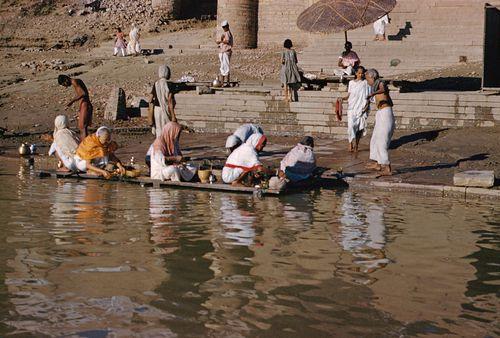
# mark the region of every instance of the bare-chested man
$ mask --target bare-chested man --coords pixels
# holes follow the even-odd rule
[[[72,86],[76,93],[76,97],[67,104],[67,108],[68,107],[72,106],[75,102],[79,101],[78,127],[80,131],[80,139],[83,140],[88,134],[88,128],[92,123],[93,107],[90,101],[88,90],[83,81],[79,79],[73,79],[68,76],[64,75],[60,75],[58,78],[58,83],[64,87],[68,87]]]
[[[368,85],[372,87],[372,92],[367,98],[369,101],[374,96],[377,107],[376,120],[370,144],[370,159],[372,163],[367,164],[367,168],[380,171],[382,176],[392,175],[392,170],[388,151],[395,126],[393,111],[393,103],[387,86],[379,77],[379,73],[374,69],[370,69],[365,74]]]

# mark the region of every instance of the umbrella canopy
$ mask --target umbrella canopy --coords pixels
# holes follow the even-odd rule
[[[396,4],[396,0],[320,0],[301,13],[297,21],[297,26],[302,30],[314,33],[334,33],[351,30],[371,24],[392,10]]]

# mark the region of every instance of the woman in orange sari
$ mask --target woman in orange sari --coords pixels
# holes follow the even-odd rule
[[[105,170],[106,165],[111,161],[116,163],[120,174],[124,174],[126,170],[125,169],[118,158],[114,155],[114,151],[118,148],[116,142],[111,141],[111,132],[109,128],[105,127],[100,127],[95,133],[88,136],[84,139],[78,147],[76,152],[75,159],[76,165],[79,171],[86,172],[91,171],[107,179],[111,178],[111,174]]]

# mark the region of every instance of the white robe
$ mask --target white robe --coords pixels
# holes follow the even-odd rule
[[[247,141],[230,154],[222,171],[222,176],[223,182],[229,184],[235,181],[246,171],[251,171],[262,164],[259,159],[257,151],[255,150],[257,142],[264,135],[260,134],[253,134]]]
[[[385,33],[385,28],[389,23],[389,19],[387,15],[385,15],[373,23],[373,26],[375,34],[378,35],[384,35]]]
[[[151,174],[150,176],[152,179],[164,181],[169,180],[179,182],[182,180],[188,182],[192,180],[197,171],[195,167],[175,164],[171,165],[166,164],[164,155],[159,151],[155,151],[153,148],[151,151]]]
[[[395,122],[392,107],[387,107],[377,111],[376,116],[376,120],[374,129],[370,144],[370,159],[376,162],[381,165],[389,165],[390,163],[388,150],[394,130],[395,126]]]
[[[141,49],[139,41],[139,30],[138,28],[134,28],[130,31],[129,36],[129,42],[127,46],[127,53],[130,54],[140,53]]]
[[[230,65],[231,53],[229,52],[221,52],[223,53],[219,53],[220,67],[220,72],[222,76],[228,76],[230,73]]]
[[[368,116],[368,112],[364,110],[367,103],[367,97],[370,93],[370,87],[366,80],[358,81],[354,80],[349,82],[348,91],[349,94],[347,115],[348,119],[348,138],[349,142],[353,142],[355,140],[357,132],[363,131],[363,136],[366,136],[366,121]]]

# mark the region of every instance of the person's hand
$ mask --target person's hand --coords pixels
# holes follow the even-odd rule
[[[184,157],[179,155],[174,157],[175,161],[179,163],[182,162],[183,158]]]
[[[118,171],[120,175],[125,175],[126,171],[126,170],[121,163],[117,163]]]
[[[175,116],[172,118],[172,122],[178,122],[176,117]]]
[[[286,177],[285,173],[281,170],[279,170],[278,175],[279,178],[284,179]]]
[[[101,173],[104,178],[106,179],[110,179],[111,177],[111,173],[107,172],[109,171],[103,170]]]

